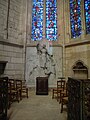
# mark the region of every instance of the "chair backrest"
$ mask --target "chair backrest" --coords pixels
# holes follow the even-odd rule
[[[11,84],[11,89],[15,89],[16,88],[16,84],[14,79],[9,79],[9,81]]]
[[[22,87],[27,87],[26,82],[26,80],[22,80]]]
[[[15,80],[16,82],[16,89],[22,89],[22,80],[15,79],[17,80]]]
[[[57,82],[57,89],[62,88],[63,88],[64,91],[66,81],[64,80],[60,80],[58,81]]]
[[[8,93],[11,93],[11,83],[12,82],[8,81]]]

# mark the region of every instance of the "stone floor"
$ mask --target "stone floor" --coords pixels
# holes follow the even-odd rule
[[[49,92],[49,95],[37,95],[36,96],[35,91],[29,91],[29,98],[27,99],[28,98],[23,98],[22,101],[18,102],[20,103],[14,102],[12,105],[9,111],[10,117],[10,119],[8,120],[67,120],[67,114],[66,109],[62,112],[64,113],[60,113],[60,104],[55,100],[57,99],[52,99],[51,92]]]

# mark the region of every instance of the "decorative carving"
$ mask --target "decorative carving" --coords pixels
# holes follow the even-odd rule
[[[38,74],[41,74],[37,76],[48,76],[49,77],[52,73],[55,77],[56,75],[55,64],[54,60],[53,55],[50,54],[48,50],[48,46],[49,47],[47,42],[44,41],[40,43],[41,42],[39,42],[36,47],[37,51],[37,55],[39,60],[39,64],[38,64],[35,66],[33,68],[30,72],[29,74],[29,78],[34,72],[35,71],[37,70],[41,72]]]
[[[73,70],[78,69],[86,69],[87,71],[87,67],[80,61],[76,62],[77,63],[73,66]]]
[[[81,60],[78,60],[74,66],[73,67],[74,77],[80,79],[87,79],[88,77],[88,69]]]

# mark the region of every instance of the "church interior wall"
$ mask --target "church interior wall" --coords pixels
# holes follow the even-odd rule
[[[13,78],[24,79],[24,63],[25,57],[24,42],[26,38],[25,33],[26,35],[26,27],[25,22],[26,22],[25,18],[26,12],[26,4],[24,0],[0,0],[0,63],[7,61],[4,72],[2,76],[8,76],[9,78]]]
[[[32,0],[26,0],[28,1],[22,0],[0,0],[0,61],[7,61],[6,67],[4,73],[6,75],[7,75],[11,77],[23,79],[26,78],[30,85],[35,86],[35,79],[37,75],[33,79],[28,76],[34,67],[35,69],[35,65],[36,63],[36,67],[39,62],[40,63],[39,59],[41,60],[42,55],[37,54],[37,46],[39,42],[31,40],[31,36],[32,18],[32,3],[31,5]],[[56,66],[56,76],[55,81],[50,80],[49,86],[53,86],[54,85],[59,76],[64,76],[68,77],[69,76],[73,76],[72,66],[74,65],[76,61],[80,60],[84,62],[87,67],[88,65],[88,76],[90,79],[90,54],[90,35],[86,35],[85,30],[85,24],[84,11],[83,4],[84,0],[82,0],[82,4],[81,8],[82,14],[81,13],[82,19],[82,33],[80,37],[73,39],[71,38],[70,23],[70,15],[69,4],[69,0],[64,0],[66,1],[61,0],[57,0],[57,18],[58,36],[58,40],[50,43],[49,47],[50,49],[47,48],[48,52],[50,52],[49,55],[53,56]],[[44,39],[42,40],[46,41],[45,36],[45,30],[44,28]],[[44,18],[44,22],[43,27],[45,28],[45,20]],[[38,55],[39,57],[37,61],[37,59]],[[38,74],[37,71],[36,74]],[[10,3],[7,2],[9,1]]]
[[[58,77],[62,76],[63,72],[63,61],[62,63],[63,55],[63,49],[62,45],[63,47],[64,33],[64,26],[61,25],[64,24],[63,17],[64,19],[64,13],[63,8],[64,10],[64,4],[63,0],[57,0],[57,20],[58,36],[58,40],[56,41],[52,41],[50,42],[45,39],[45,19],[44,19],[43,24],[43,30],[44,34],[43,39],[43,43],[46,42],[45,45],[46,43],[46,48],[49,54],[49,58],[51,54],[52,56],[53,54],[53,58],[55,62],[54,61],[55,66],[51,65],[51,67],[50,65],[51,63],[52,65],[51,58],[49,61],[50,62],[49,67],[50,68],[46,68],[49,69],[49,72],[51,72],[49,76],[49,87],[51,87],[56,86],[56,82],[58,79]],[[39,56],[37,53],[37,45],[42,43],[39,41],[33,41],[31,40],[31,36],[30,32],[31,34],[32,22],[32,6],[31,2],[33,1],[29,0],[28,1],[28,5],[27,9],[28,7],[27,18],[27,33],[26,50],[26,70],[25,79],[27,80],[27,84],[30,86],[34,86],[35,88],[36,81],[36,77],[45,76],[45,73],[42,73],[43,70],[41,68],[41,62],[43,65],[42,61],[46,63],[48,63],[44,60],[48,58],[46,58],[43,60],[41,60],[42,55]],[[44,12],[44,18],[45,18],[45,10]],[[55,70],[53,72],[53,66]],[[44,70],[46,67],[44,65]],[[44,10],[45,8],[45,4],[44,5]],[[45,2],[45,0],[43,1]],[[42,45],[41,46],[42,48]],[[37,69],[39,70],[36,70]]]
[[[84,0],[81,1],[81,15],[82,31],[80,36],[76,38],[71,38],[70,20],[70,13],[69,4],[69,0],[66,1],[68,2],[65,2],[65,10],[64,8],[65,12],[65,39],[64,43],[65,55],[64,55],[65,57],[64,62],[65,60],[64,65],[65,67],[64,72],[67,79],[69,77],[67,76],[72,76],[74,77],[72,68],[73,66],[76,62],[76,61],[80,60],[84,62],[83,63],[88,67],[88,78],[90,78],[90,61],[89,63],[90,59],[89,55],[90,49],[90,34],[86,34],[85,21],[84,4]]]
[[[5,61],[3,62],[7,61],[5,68],[4,74],[2,75],[7,76],[10,78],[14,78],[23,79],[24,77],[23,78],[24,72],[24,57],[23,59],[24,55],[23,57],[23,52],[22,48],[10,46],[8,45],[0,45],[0,61]]]
[[[89,50],[90,45],[88,44],[89,45],[84,45],[74,46],[67,48],[66,49],[66,71],[65,69],[66,73],[65,73],[67,77],[70,76],[74,77],[72,66],[73,68],[73,66],[78,60],[83,61],[83,62],[88,68],[88,79],[90,76],[89,72],[90,70],[90,63],[89,65],[90,61],[89,63],[90,59],[89,55],[90,53],[90,48]]]

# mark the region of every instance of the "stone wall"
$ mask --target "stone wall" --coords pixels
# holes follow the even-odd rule
[[[4,76],[9,76],[9,78],[14,78],[23,79],[24,77],[24,60],[23,56],[24,58],[23,53],[23,49],[18,47],[15,47],[7,45],[1,45],[0,43],[0,61],[7,61],[6,68],[5,66]]]
[[[88,70],[88,78],[90,78],[90,44],[87,44],[83,45],[79,45],[66,48],[66,71],[65,69],[67,78],[69,76],[73,76],[74,78],[74,74],[72,68],[75,63],[79,60],[80,60],[87,66]]]
[[[19,28],[19,24],[20,20],[19,22],[20,16],[20,1],[16,1],[10,0],[10,2],[7,0],[1,0],[0,3],[0,17],[1,15],[0,20],[0,36],[5,39],[9,38],[8,39],[9,42],[13,42],[16,43],[17,38],[18,40]],[[18,44],[20,41],[19,39]]]
[[[26,38],[26,17],[24,16],[28,15],[26,13],[27,9],[26,6],[26,2],[23,0],[0,0],[0,61],[7,61],[7,62],[4,73],[5,76],[10,76],[8,77],[13,78],[24,79],[24,63],[25,55],[25,51],[24,46],[23,48]]]

